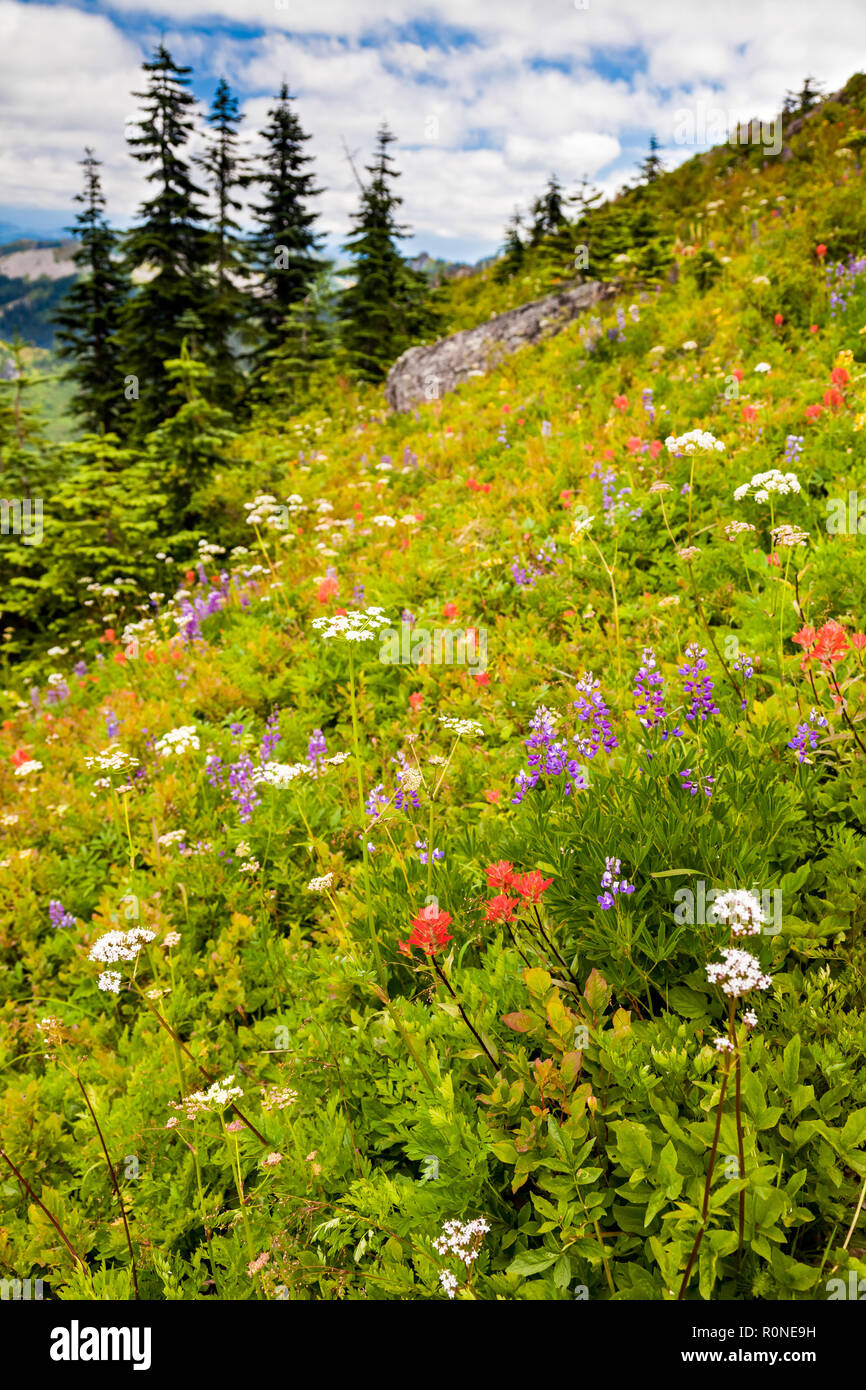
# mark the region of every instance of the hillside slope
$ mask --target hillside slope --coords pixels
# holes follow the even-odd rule
[[[864,121],[856,85],[849,106],[817,114],[791,143],[792,158],[753,168],[751,152],[720,150],[662,181],[660,200],[679,272],[657,289],[644,287],[411,416],[388,415],[380,395],[336,381],[304,418],[265,421],[236,439],[198,499],[212,521],[195,557],[137,553],[138,590],[81,578],[85,604],[27,690],[7,690],[3,730],[2,1153],[5,1164],[0,1262],[19,1277],[42,1276],[56,1298],[145,1298],[800,1299],[835,1297],[828,1281],[866,1272],[866,1242],[853,1220],[866,1174],[864,939],[866,862],[862,487],[866,481],[866,270],[862,176],[851,129]],[[531,265],[524,284],[498,286],[490,273],[452,285],[452,326],[538,294]],[[128,1239],[99,1136],[115,1159]]]

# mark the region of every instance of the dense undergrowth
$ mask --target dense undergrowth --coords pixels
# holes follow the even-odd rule
[[[863,117],[857,107],[815,116],[791,144],[795,158],[753,169],[751,150],[692,164],[691,196],[705,201],[688,242],[669,216],[677,283],[629,291],[607,311],[407,418],[386,414],[380,395],[334,379],[305,417],[265,420],[236,439],[196,502],[210,522],[193,560],[147,541],[145,616],[109,584],[91,582],[77,635],[56,645],[23,695],[7,691],[3,770],[0,1264],[6,1277],[42,1277],[53,1298],[152,1298],[806,1299],[833,1296],[833,1280],[866,1273],[857,1202],[866,1176],[863,627],[866,448],[866,307],[861,168],[844,134]],[[489,276],[452,287],[452,327],[479,320],[524,293]]]

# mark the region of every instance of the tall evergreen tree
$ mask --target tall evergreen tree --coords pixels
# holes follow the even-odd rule
[[[365,167],[370,180],[361,186],[361,207],[353,216],[354,229],[343,248],[352,256],[351,281],[340,295],[341,346],[352,369],[363,379],[377,382],[385,376],[392,363],[407,347],[435,330],[436,316],[430,301],[428,282],[423,275],[411,269],[396,245],[410,233],[395,220],[402,201],[391,185],[398,175],[387,149],[396,139],[385,124],[379,129],[373,163]]]
[[[309,207],[310,202],[322,192],[311,169],[312,157],[305,152],[305,144],[311,138],[303,129],[294,110],[287,85],[283,83],[276,105],[268,111],[268,123],[261,134],[265,142],[262,172],[254,176],[263,191],[263,200],[251,209],[258,228],[255,238],[255,265],[261,280],[255,310],[263,335],[259,356],[260,361],[280,343],[284,321],[293,305],[303,300],[327,264],[319,255],[321,240],[315,231],[316,214]]]
[[[521,218],[519,210],[517,208],[507,224],[502,257],[498,260],[494,273],[494,278],[501,283],[513,277],[523,266],[525,258],[525,248],[521,235]]]
[[[123,376],[120,366],[117,337],[123,309],[130,294],[130,281],[118,257],[119,235],[108,226],[99,170],[101,165],[89,147],[81,164],[84,170],[84,192],[75,195],[75,201],[83,206],[70,229],[80,242],[73,259],[81,274],[63,299],[56,314],[58,357],[73,360],[64,375],[77,384],[72,404],[89,432],[108,433],[117,428],[123,402]]]
[[[164,363],[179,356],[184,333],[178,322],[186,310],[197,311],[210,331],[209,315],[212,307],[212,285],[208,267],[212,247],[201,202],[204,191],[194,182],[184,149],[192,132],[195,99],[189,88],[190,68],[177,66],[163,45],[158,46],[152,61],[142,64],[149,81],[147,91],[135,94],[144,102],[144,113],[138,125],[139,134],[127,137],[134,158],[149,167],[146,176],[155,193],[139,208],[140,222],[125,238],[125,264],[130,274],[141,271],[143,280],[124,310],[120,341],[124,376],[136,379],[128,384],[126,396],[130,404],[125,413],[133,436],[140,437],[166,417],[169,380]]]
[[[533,218],[530,234],[530,245],[537,246],[548,235],[557,231],[566,221],[563,204],[562,188],[555,174],[551,174],[544,193],[532,203],[531,213]]]
[[[640,180],[645,184],[650,184],[656,181],[664,171],[663,161],[659,153],[660,146],[656,137],[653,133],[650,137],[648,154],[641,163],[639,167]]]
[[[220,77],[207,120],[212,132],[206,143],[204,154],[194,158],[203,171],[215,207],[210,236],[213,292],[208,311],[209,348],[216,384],[222,400],[230,402],[238,397],[243,385],[243,377],[237,362],[235,340],[252,310],[251,296],[244,290],[244,282],[249,273],[248,250],[236,217],[243,205],[236,193],[247,187],[251,179],[249,158],[240,149],[239,127],[243,117],[238,108],[238,102],[225,79]]]

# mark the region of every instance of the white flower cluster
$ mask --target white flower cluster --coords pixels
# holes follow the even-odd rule
[[[756,531],[755,526],[750,523],[742,521],[731,521],[725,525],[724,531],[729,540],[734,540],[737,536]]]
[[[268,761],[252,773],[252,781],[258,784],[264,783],[279,789],[285,789],[299,777],[317,775],[317,769],[310,764],[301,762],[292,764],[285,764],[273,761]]]
[[[716,439],[712,433],[696,429],[679,436],[670,436],[666,438],[665,445],[668,452],[674,454],[682,452],[691,454],[698,450],[713,450],[720,452],[725,451],[725,444],[721,441]]]
[[[724,1036],[718,1036],[713,1040],[713,1045],[716,1051],[732,1053],[734,1049],[733,1045],[728,1037]]]
[[[87,767],[96,767],[103,771],[126,771],[139,765],[139,760],[124,751],[117,742],[113,742],[105,749],[92,756],[86,756],[84,760]]]
[[[331,871],[325,874],[325,875],[311,879],[308,884],[308,891],[316,893],[322,893],[329,889],[333,885],[334,875]]]
[[[484,736],[483,726],[477,721],[450,716],[440,715],[438,720],[444,729],[454,732],[458,735]]]
[[[432,1242],[437,1253],[444,1257],[453,1256],[459,1259],[468,1269],[477,1258],[485,1236],[491,1229],[485,1218],[481,1217],[467,1223],[463,1223],[457,1220],[446,1221],[443,1226],[443,1234]],[[457,1286],[456,1278],[448,1271],[443,1271],[440,1275],[440,1283],[449,1297],[453,1299]]]
[[[121,975],[117,972],[110,971],[100,972],[97,982],[98,987],[101,991],[108,992],[119,993],[121,982]]]
[[[739,997],[755,989],[766,990],[770,988],[772,983],[771,978],[763,973],[759,961],[749,952],[739,948],[733,948],[722,951],[723,962],[706,965],[707,978],[710,983],[719,985],[726,994],[735,997]]]
[[[21,763],[15,769],[14,775],[19,778],[27,776],[34,772],[42,770],[43,765],[40,761],[31,759]]]
[[[202,1112],[222,1112],[232,1101],[232,1097],[244,1095],[242,1089],[231,1084],[234,1080],[234,1073],[211,1085],[206,1092],[197,1091],[186,1097],[180,1102],[168,1102],[175,1109],[183,1109],[188,1119],[193,1120]]]
[[[595,517],[577,514],[574,519],[571,530],[571,534],[576,537],[588,534],[591,530]]]
[[[747,890],[733,889],[718,895],[713,901],[712,912],[716,922],[730,924],[733,936],[747,936],[760,933],[762,925],[766,920],[761,903],[755,894]]]
[[[244,503],[244,507],[248,514],[246,519],[248,524],[255,525],[263,525],[278,529],[285,529],[284,520],[285,507],[281,507],[273,496],[269,494],[258,494],[251,503]]]
[[[391,625],[382,608],[374,605],[364,610],[349,610],[346,614],[314,618],[311,626],[320,631],[324,640],[339,639],[349,642],[362,642],[375,640],[380,629]]]
[[[422,784],[422,775],[419,769],[410,766],[405,768],[399,773],[398,780],[402,788],[410,793],[418,790]]]
[[[200,745],[197,731],[195,726],[181,726],[170,731],[161,737],[155,744],[155,750],[160,757],[167,758],[173,755],[180,756],[189,750],[198,750]]]
[[[173,831],[167,832],[159,836],[157,842],[160,848],[165,848],[185,840],[187,833],[184,829],[179,829]]]
[[[137,927],[127,931],[114,930],[104,934],[92,945],[89,954],[90,960],[111,964],[121,961],[131,962],[135,960],[142,946],[154,939],[155,933],[149,930]]]
[[[742,500],[752,492],[755,502],[767,502],[771,494],[783,495],[800,492],[800,484],[795,474],[781,472],[775,468],[766,472],[754,474],[750,482],[739,486],[733,493],[735,500]]]
[[[792,525],[784,524],[773,528],[771,534],[774,544],[784,548],[805,547],[809,534],[798,527]]]

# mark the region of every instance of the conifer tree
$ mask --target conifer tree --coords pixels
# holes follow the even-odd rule
[[[249,270],[247,246],[236,217],[243,204],[235,195],[250,183],[249,160],[239,148],[239,128],[243,117],[238,108],[238,102],[225,79],[220,77],[207,120],[212,132],[207,141],[204,154],[194,159],[204,172],[208,190],[213,200],[214,214],[210,235],[211,264],[213,291],[207,311],[210,356],[221,401],[231,402],[239,396],[244,382],[236,356],[236,339],[252,309],[252,298],[242,287]]]
[[[130,293],[130,283],[118,256],[119,236],[107,223],[99,170],[101,165],[89,147],[81,164],[84,170],[84,191],[74,196],[82,206],[74,226],[68,229],[78,238],[79,246],[72,258],[81,273],[64,298],[56,314],[58,356],[73,361],[63,374],[77,385],[72,404],[89,432],[108,433],[116,429],[123,402],[123,375],[120,368],[117,337],[123,309]]]
[[[563,204],[562,188],[555,174],[551,174],[545,192],[533,202],[531,210],[533,220],[530,232],[530,245],[537,246],[548,235],[557,231],[566,221]]]
[[[498,260],[494,273],[494,278],[500,283],[510,279],[519,272],[525,262],[525,247],[520,234],[522,225],[520,211],[517,208],[507,224],[502,257]]]
[[[653,133],[650,137],[649,150],[647,155],[639,166],[639,172],[640,178],[644,184],[650,184],[656,181],[664,171],[663,161],[659,153],[660,146],[656,137]]]
[[[213,297],[208,265],[212,247],[201,202],[204,193],[194,181],[184,150],[193,129],[194,96],[189,89],[189,68],[176,65],[163,45],[158,46],[152,61],[142,64],[148,79],[147,91],[133,94],[141,98],[145,108],[136,134],[127,137],[134,158],[149,167],[146,177],[154,194],[140,206],[140,222],[125,238],[125,266],[131,275],[140,271],[142,282],[125,307],[120,337],[122,366],[127,384],[125,417],[132,435],[139,438],[166,417],[169,379],[163,363],[179,355],[184,332],[178,322],[187,309],[201,314],[209,330],[208,316]]]
[[[316,214],[308,206],[323,190],[316,186],[315,177],[311,169],[312,157],[305,152],[305,144],[311,138],[303,129],[294,110],[287,85],[283,83],[276,105],[268,111],[268,123],[261,134],[265,142],[263,169],[253,180],[263,189],[263,200],[250,208],[259,227],[255,237],[255,265],[260,279],[255,310],[263,338],[258,355],[259,362],[280,343],[284,321],[292,306],[303,300],[326,263],[319,255],[321,240],[315,231]]]
[[[337,295],[331,271],[325,268],[317,277],[303,298],[292,305],[283,323],[279,343],[263,355],[258,397],[290,413],[303,405],[308,398],[313,377],[334,354],[337,344],[336,325]]]
[[[353,278],[340,296],[341,345],[351,368],[360,378],[373,382],[381,380],[397,357],[410,345],[435,331],[436,317],[425,276],[411,269],[400,253],[396,243],[410,233],[395,220],[402,201],[391,185],[398,175],[387,149],[396,139],[385,124],[379,129],[373,163],[365,167],[370,180],[361,186],[361,207],[353,216],[354,229],[344,246],[354,261],[349,273]]]

